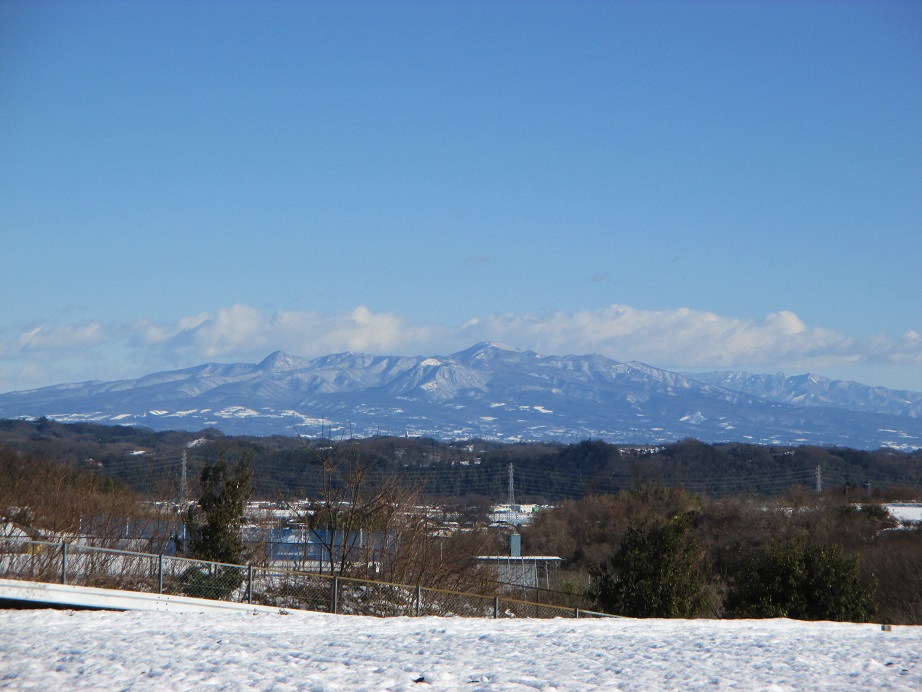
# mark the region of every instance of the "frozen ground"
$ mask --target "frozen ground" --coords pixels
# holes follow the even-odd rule
[[[228,689],[379,690],[581,690],[601,688],[670,689],[922,689],[922,627],[895,627],[886,633],[877,625],[769,621],[565,620],[484,620],[452,618],[403,618],[385,619],[305,613],[277,614],[225,614],[62,611],[0,611],[0,687],[63,690],[78,688],[156,690],[214,688]]]

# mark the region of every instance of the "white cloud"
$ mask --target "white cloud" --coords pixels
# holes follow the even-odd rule
[[[658,366],[677,369],[734,368],[823,372],[864,365],[906,369],[922,365],[922,334],[913,330],[897,338],[886,335],[861,340],[832,330],[805,324],[795,313],[783,310],[753,320],[682,308],[654,311],[613,304],[605,309],[523,315],[507,313],[473,317],[461,325],[416,325],[394,312],[376,313],[362,305],[345,314],[327,315],[310,311],[265,311],[240,303],[215,312],[182,317],[174,322],[103,323],[96,321],[64,326],[32,325],[0,340],[0,388],[11,389],[14,378],[19,387],[46,385],[50,376],[71,382],[83,376],[113,379],[210,361],[257,361],[276,349],[307,357],[344,351],[399,355],[446,354],[480,341],[497,341],[547,354],[600,353],[620,361],[639,360]],[[42,382],[32,382],[31,372],[42,371]]]
[[[843,363],[862,357],[854,340],[847,336],[827,329],[807,327],[794,313],[783,311],[770,314],[761,320],[747,320],[684,308],[662,311],[637,310],[628,306],[614,305],[601,310],[569,313],[560,311],[541,315],[521,315],[501,314],[466,324],[464,329],[474,336],[521,344],[545,353],[600,353],[619,360],[641,360],[651,364],[691,368],[708,367],[761,366],[775,367],[814,363]]]
[[[878,338],[875,342],[881,344],[881,353],[884,362],[907,365],[922,366],[922,334],[915,331],[909,331],[894,343],[890,343],[888,338],[884,336]],[[869,359],[873,362],[881,361],[873,356]]]
[[[166,360],[227,359],[260,359],[273,350],[282,350],[298,355],[314,355],[345,351],[382,353],[403,350],[415,342],[425,342],[430,328],[411,326],[402,318],[392,313],[374,314],[367,307],[359,306],[347,314],[330,316],[308,311],[280,311],[268,314],[250,306],[238,304],[219,311],[213,316],[197,317],[182,325],[144,325],[143,331],[148,344],[158,347]]]
[[[179,335],[193,330],[209,319],[208,313],[201,313],[195,316],[181,318],[174,324],[159,324],[144,320],[136,323],[134,329],[134,338],[137,343],[151,344],[164,342],[175,338]]]
[[[105,343],[111,340],[112,335],[108,333],[102,323],[97,321],[92,321],[80,324],[55,327],[44,324],[40,324],[23,331],[16,337],[13,344],[5,343],[2,353],[30,353],[40,357],[62,352],[68,352],[78,348],[91,348]]]

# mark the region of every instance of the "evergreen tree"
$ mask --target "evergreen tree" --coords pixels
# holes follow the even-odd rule
[[[189,508],[183,520],[189,535],[187,554],[196,559],[236,564],[244,560],[244,548],[241,533],[246,505],[250,496],[253,473],[249,457],[245,456],[229,469],[222,453],[214,464],[205,465],[200,476],[201,493],[196,505]]]
[[[602,611],[635,617],[690,618],[700,611],[704,602],[704,576],[698,546],[688,535],[691,525],[689,515],[683,514],[666,521],[658,519],[637,521],[631,523],[617,552],[609,561],[594,570],[595,584],[590,593]]]
[[[241,532],[246,506],[250,496],[253,473],[249,456],[243,457],[229,470],[223,453],[215,463],[204,466],[200,478],[201,493],[198,502],[187,510],[183,520],[189,537],[183,551],[190,558],[226,564],[222,567],[206,572],[196,567],[189,568],[183,575],[183,591],[189,595],[213,598],[225,598],[242,584],[243,572],[240,568],[227,566],[241,564],[246,558]]]

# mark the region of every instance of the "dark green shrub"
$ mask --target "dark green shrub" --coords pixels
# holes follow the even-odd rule
[[[876,579],[864,580],[860,578],[858,557],[848,557],[839,545],[808,546],[802,541],[791,541],[784,544],[774,544],[756,554],[735,577],[725,599],[725,612],[732,617],[755,618],[783,617],[805,620],[866,621],[875,611]]]
[[[687,618],[697,614],[704,605],[704,575],[699,547],[688,535],[691,524],[689,515],[683,514],[666,521],[658,519],[634,521],[630,524],[619,549],[611,559],[593,571],[594,584],[589,593],[603,612],[636,617]]]
[[[228,600],[243,584],[245,576],[245,568],[229,566],[217,566],[211,570],[197,566],[190,566],[182,574],[180,578],[180,591],[186,596],[216,600]]]

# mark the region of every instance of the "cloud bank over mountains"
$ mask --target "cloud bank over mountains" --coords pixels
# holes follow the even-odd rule
[[[0,392],[92,379],[120,379],[166,368],[186,367],[209,361],[256,361],[275,349],[307,357],[347,351],[394,355],[455,352],[477,342],[491,341],[553,355],[598,353],[620,361],[638,361],[675,369],[736,369],[835,372],[860,380],[862,368],[912,374],[902,389],[922,389],[922,335],[914,330],[898,337],[883,335],[860,339],[824,327],[806,325],[795,313],[781,309],[755,321],[691,309],[644,310],[622,305],[572,312],[556,310],[538,314],[499,313],[473,318],[459,325],[419,324],[394,312],[375,312],[362,305],[337,316],[302,310],[265,311],[249,305],[236,304],[216,312],[187,316],[170,323],[142,320],[131,322],[87,321],[75,324],[38,323],[0,333]],[[895,386],[900,377],[896,374],[887,386]]]

